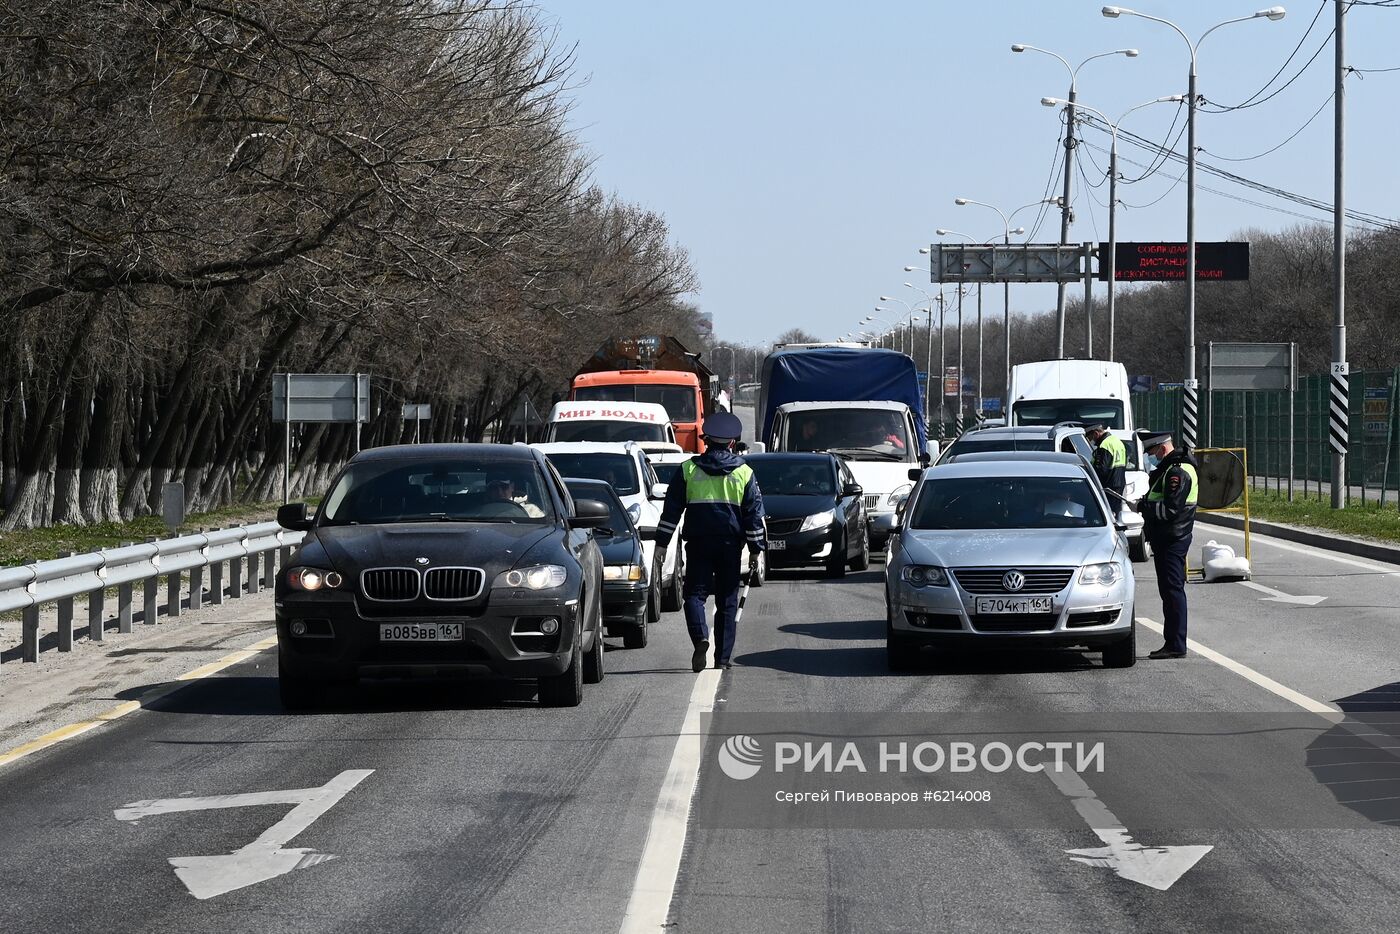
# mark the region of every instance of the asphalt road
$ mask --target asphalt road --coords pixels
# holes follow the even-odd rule
[[[1392,639],[1400,569],[1255,539],[1256,590],[1235,583],[1192,586],[1193,638],[1219,654],[1108,671],[1094,655],[1014,653],[935,657],[922,671],[894,676],[885,670],[879,567],[832,582],[813,574],[783,574],[750,596],[735,658],[712,701],[722,718],[768,715],[789,730],[839,736],[854,719],[869,736],[922,724],[931,732],[984,740],[1009,720],[1032,730],[1057,715],[1111,734],[1106,772],[1084,780],[1141,845],[1212,847],[1165,891],[1074,860],[1065,851],[1105,846],[1073,796],[1043,774],[940,776],[904,786],[989,789],[993,800],[912,818],[900,829],[877,829],[832,807],[798,814],[758,801],[718,766],[719,731],[706,738],[667,927],[668,931],[1161,930],[1375,931],[1400,928],[1400,863],[1394,739],[1362,737],[1341,755],[1368,758],[1367,773],[1338,781],[1328,750],[1356,735],[1302,710],[1307,701],[1373,715],[1400,708],[1400,656]],[[451,685],[363,687],[343,708],[291,717],[277,707],[272,653],[264,653],[117,721],[0,769],[0,930],[595,931],[619,931],[659,804],[678,817],[663,785],[696,684],[680,614],[666,614],[645,650],[608,652],[608,675],[575,710],[540,710],[525,689]],[[196,899],[169,859],[230,854],[281,828],[304,808],[295,797],[160,804],[136,821],[117,816],[134,802],[317,789],[348,773],[350,785],[293,835],[268,843],[336,857],[291,856],[300,868],[208,898]],[[1161,619],[1150,569],[1140,574],[1139,618]],[[1200,526],[1197,538],[1237,543],[1237,535]],[[1139,629],[1140,656],[1159,643],[1146,625]],[[1279,602],[1279,596],[1325,598],[1318,604]],[[848,788],[873,778],[841,775]]]

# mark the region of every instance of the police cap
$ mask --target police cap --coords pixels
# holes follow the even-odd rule
[[[731,413],[725,412],[717,412],[705,418],[702,428],[702,433],[705,437],[723,441],[739,439],[743,432],[743,427],[739,418]]]
[[[1172,435],[1168,432],[1162,432],[1145,436],[1142,441],[1144,450],[1149,450],[1155,447],[1172,442]]]

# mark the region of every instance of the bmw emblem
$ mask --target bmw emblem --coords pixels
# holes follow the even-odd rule
[[[1004,590],[1011,593],[1019,592],[1025,586],[1025,578],[1023,574],[1016,570],[1010,570],[1003,576],[1002,581]]]
[[[426,557],[420,557],[415,558],[416,563],[420,566],[425,566],[429,564],[429,559]]]

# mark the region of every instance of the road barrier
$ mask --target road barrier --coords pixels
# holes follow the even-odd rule
[[[201,609],[206,599],[213,606],[274,585],[279,556],[284,567],[292,547],[301,541],[305,533],[285,530],[274,521],[133,544],[0,570],[0,613],[22,610],[22,661],[37,662],[40,649],[40,607],[57,603],[57,651],[66,652],[73,648],[75,598],[87,595],[87,637],[96,643],[104,640],[107,590],[116,588],[116,620],[119,633],[131,633],[138,585],[140,590],[142,624],[153,625],[158,621],[160,580],[166,578],[166,615],[180,616],[186,602],[189,610]],[[187,571],[189,583],[187,601],[181,601],[182,582]],[[207,569],[208,588],[203,581]]]

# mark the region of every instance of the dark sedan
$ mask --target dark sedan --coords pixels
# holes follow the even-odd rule
[[[641,533],[632,521],[624,505],[612,486],[605,481],[576,478],[565,478],[566,487],[576,500],[595,500],[608,506],[609,518],[606,526],[595,530],[595,538],[603,557],[603,618],[608,636],[622,636],[626,649],[644,648],[648,641],[648,623],[660,618],[660,589],[644,556]]]
[[[582,684],[604,678],[602,557],[591,530],[609,524],[608,506],[593,499],[574,499],[541,454],[524,446],[448,444],[384,447],[357,454],[333,480],[313,520],[302,503],[282,506],[277,519],[286,528],[308,532],[291,563],[277,578],[276,597],[280,692],[287,709],[313,706],[333,684],[351,684],[359,677],[459,676],[506,679],[538,679],[541,704],[572,707],[581,701]]]
[[[829,576],[842,577],[848,568],[861,571],[869,567],[870,548],[862,502],[863,491],[842,459],[829,453],[768,453],[748,455],[745,459],[754,471],[766,511],[769,549],[766,555],[768,568],[824,566]]]

